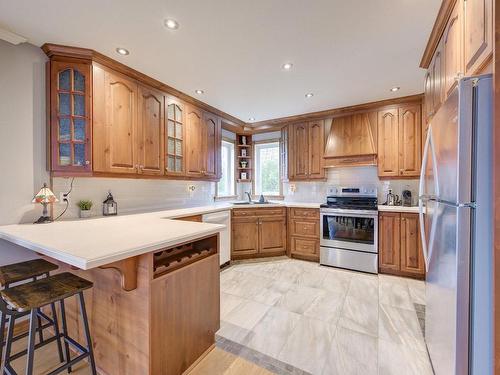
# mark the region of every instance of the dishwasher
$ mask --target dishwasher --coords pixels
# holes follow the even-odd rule
[[[206,214],[202,215],[202,221],[208,223],[221,224],[226,226],[224,230],[220,232],[220,249],[219,251],[220,257],[219,261],[221,266],[222,265],[230,261],[231,242],[231,218],[230,211],[224,211]]]

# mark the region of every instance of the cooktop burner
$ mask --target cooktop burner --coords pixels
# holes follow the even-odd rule
[[[334,186],[329,188],[328,191],[330,195],[327,196],[327,202],[319,207],[326,208],[354,209],[365,210],[377,210],[378,201],[377,200],[377,192],[376,188],[367,186],[343,187],[338,187]]]

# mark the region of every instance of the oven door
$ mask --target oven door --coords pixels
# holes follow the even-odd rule
[[[362,210],[332,209],[321,209],[321,216],[320,231],[321,235],[320,242],[322,246],[376,253],[378,252],[378,211]]]

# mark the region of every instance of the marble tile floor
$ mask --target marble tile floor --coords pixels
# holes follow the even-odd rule
[[[433,374],[423,336],[421,325],[425,308],[425,284],[421,281],[385,275],[372,275],[322,266],[311,262],[282,258],[265,261],[239,262],[221,272],[221,327],[218,333],[218,347],[243,357],[277,374],[361,375],[422,375]]]

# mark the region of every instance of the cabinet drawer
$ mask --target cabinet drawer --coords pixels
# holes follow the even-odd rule
[[[317,255],[319,251],[319,242],[316,240],[298,237],[291,237],[291,254]]]
[[[319,221],[304,220],[296,219],[292,219],[290,222],[290,235],[306,236],[310,237],[319,238]]]
[[[278,207],[279,208],[262,208],[256,209],[256,214],[259,216],[286,216],[286,208],[282,208]]]
[[[319,209],[301,208],[290,208],[290,213],[291,217],[295,217],[310,218],[319,219]]]

